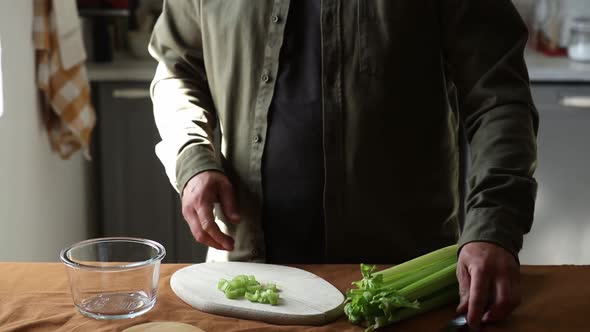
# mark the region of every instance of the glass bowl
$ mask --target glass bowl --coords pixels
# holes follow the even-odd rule
[[[84,315],[97,319],[120,319],[137,317],[149,311],[155,305],[159,278],[160,264],[165,255],[165,248],[160,244],[151,240],[135,238],[116,237],[85,240],[60,251],[60,258],[65,265],[68,274],[73,302],[77,309]]]

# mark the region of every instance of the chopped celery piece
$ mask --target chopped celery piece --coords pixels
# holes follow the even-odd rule
[[[247,292],[245,294],[246,299],[247,299],[252,302],[258,302],[259,298],[260,298],[260,294],[258,290],[253,293]]]
[[[245,297],[248,301],[266,304],[277,305],[279,302],[279,290],[275,284],[271,283],[263,285],[257,281],[253,275],[237,275],[231,280],[221,279],[218,281],[217,288],[224,293],[228,299],[237,299]]]
[[[278,304],[279,294],[273,291],[268,293],[268,299],[270,304],[272,305],[276,305]]]
[[[262,290],[262,286],[260,285],[253,285],[245,287],[247,288],[247,292],[253,292],[257,291]]]
[[[230,289],[226,291],[225,294],[228,299],[237,299],[243,296],[244,294],[244,292],[240,289]]]
[[[222,291],[225,291],[229,284],[227,280],[224,279],[220,279],[218,283],[218,284],[217,288]]]

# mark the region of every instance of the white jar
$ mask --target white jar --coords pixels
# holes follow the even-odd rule
[[[568,55],[570,59],[578,61],[590,61],[590,17],[579,17],[572,20],[570,40],[568,44]]]

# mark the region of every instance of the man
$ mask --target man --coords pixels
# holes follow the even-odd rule
[[[523,52],[527,39],[526,28],[509,0],[427,0],[421,1],[351,0],[166,1],[149,48],[159,64],[152,86],[156,122],[163,140],[156,149],[173,183],[182,196],[183,213],[195,239],[211,248],[208,258],[276,262],[337,262],[397,263],[459,241],[458,277],[462,294],[458,311],[467,312],[470,326],[502,319],[518,305],[519,265],[517,259],[523,236],[530,229],[534,210],[537,114],[531,100]],[[465,220],[460,219],[459,128],[463,126],[471,152]],[[222,141],[218,149],[213,132],[219,125]]]

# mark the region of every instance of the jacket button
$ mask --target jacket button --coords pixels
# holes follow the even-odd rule
[[[258,143],[262,140],[261,139],[260,135],[254,135],[253,137],[253,141],[254,143]]]
[[[261,77],[261,79],[264,83],[268,83],[270,80],[270,79],[269,75],[265,74],[264,73]]]
[[[279,20],[279,16],[275,15],[273,15],[271,19],[272,22],[274,23],[278,23],[280,19]]]
[[[257,249],[253,249],[251,252],[252,256],[256,257],[257,255],[258,257],[258,251]]]

